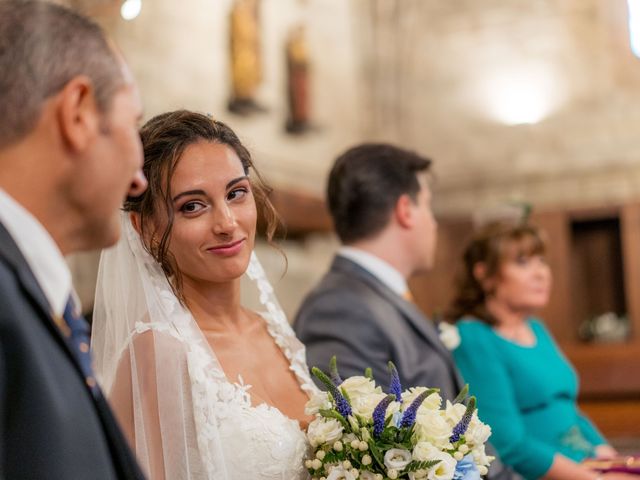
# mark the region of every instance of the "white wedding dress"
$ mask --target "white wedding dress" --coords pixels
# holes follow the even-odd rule
[[[252,405],[249,385],[244,385],[241,378],[233,382],[228,379],[214,353],[188,310],[182,306],[172,291],[159,266],[145,250],[124,214],[122,238],[118,245],[104,252],[101,261],[94,313],[92,346],[100,382],[133,446],[137,457],[150,479],[281,480],[300,480],[309,478],[303,463],[309,452],[306,438],[297,421],[290,419],[276,408],[266,404]],[[256,257],[252,255],[248,275],[257,286],[265,312],[261,314],[273,339],[288,360],[302,390],[311,395],[317,391],[307,370],[304,346],[297,340]],[[270,374],[267,365],[264,375]]]

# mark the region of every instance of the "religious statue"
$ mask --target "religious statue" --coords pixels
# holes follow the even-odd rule
[[[264,108],[257,103],[255,96],[262,79],[262,71],[260,50],[259,0],[234,0],[230,16],[230,59],[231,81],[231,96],[228,106],[229,110],[235,113],[246,115],[256,111],[264,111]]]
[[[286,126],[286,130],[291,133],[301,133],[309,129],[310,125],[310,97],[309,84],[310,78],[308,54],[304,26],[298,25],[290,32],[285,45],[286,54],[287,80],[288,115]]]

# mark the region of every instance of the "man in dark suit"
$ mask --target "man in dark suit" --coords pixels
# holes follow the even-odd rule
[[[147,185],[141,173],[142,157],[137,125],[141,115],[140,100],[130,72],[96,24],[62,7],[39,1],[4,0],[0,2],[0,478],[59,479],[140,479],[144,478],[94,378],[91,366],[86,322],[80,317],[64,255],[77,251],[105,247],[114,243],[119,235],[118,209],[127,194],[139,195]]]
[[[342,376],[362,375],[366,367],[371,367],[376,383],[388,385],[387,361],[391,360],[397,366],[402,384],[406,387],[415,386],[439,387],[443,398],[453,400],[463,385],[450,353],[442,343],[435,325],[422,314],[411,300],[406,280],[413,275],[431,269],[435,253],[437,225],[431,210],[431,194],[428,182],[431,161],[413,152],[385,144],[365,144],[349,149],[337,159],[329,175],[327,198],[336,231],[342,243],[329,271],[304,301],[295,320],[294,327],[299,339],[306,345],[308,365],[326,369],[332,356],[336,354],[340,372]],[[514,479],[518,477],[495,460],[488,476],[492,479]]]

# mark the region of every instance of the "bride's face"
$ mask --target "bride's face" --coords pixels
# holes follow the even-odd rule
[[[184,280],[192,282],[226,282],[239,278],[247,268],[254,245],[257,216],[256,205],[249,180],[235,151],[226,145],[201,141],[187,147],[177,163],[170,185],[173,204],[174,218],[169,249]]]

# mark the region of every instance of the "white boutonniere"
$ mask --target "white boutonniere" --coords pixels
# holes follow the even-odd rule
[[[440,339],[447,349],[452,351],[458,347],[461,341],[459,331],[457,326],[451,324],[446,322],[440,322],[438,325]]]

